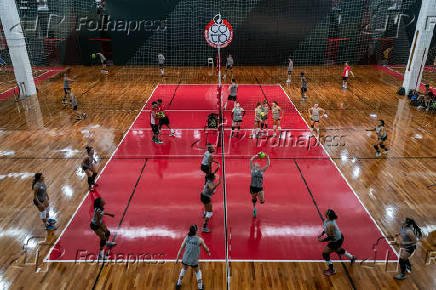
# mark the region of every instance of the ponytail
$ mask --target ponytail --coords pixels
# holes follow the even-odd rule
[[[422,230],[420,228],[413,219],[409,218],[407,218],[405,219],[405,223],[407,226],[411,226],[416,237],[419,239],[422,237]]]
[[[34,176],[34,178],[32,182],[32,189],[33,189],[35,184],[41,179],[42,175],[42,173],[36,173]]]
[[[188,236],[192,236],[196,235],[198,228],[198,226],[196,225],[191,225],[189,231]]]

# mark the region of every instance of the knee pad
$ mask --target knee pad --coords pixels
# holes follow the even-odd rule
[[[326,253],[322,253],[322,256],[325,261],[330,261],[330,255]]]
[[[337,250],[337,254],[341,255],[345,254],[345,250],[341,248],[338,252]]]
[[[378,145],[374,145],[373,147],[378,151],[379,148]]]
[[[100,247],[104,247],[106,244],[106,240],[102,240],[101,238],[100,243]]]
[[[109,229],[105,234],[105,237],[108,238],[109,238],[110,234],[110,233]]]
[[[206,212],[205,217],[209,219],[212,217],[213,213],[211,212]]]

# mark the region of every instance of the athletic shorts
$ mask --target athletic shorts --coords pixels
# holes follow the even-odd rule
[[[344,239],[343,234],[340,239],[338,241],[330,242],[329,242],[327,246],[334,251],[336,251],[340,249],[343,243]]]
[[[170,122],[169,123],[169,118],[166,116],[160,119],[159,120],[159,124],[160,126],[164,125],[168,126]]]
[[[238,96],[233,96],[229,95],[227,99],[232,101],[236,101],[237,97]]]
[[[73,110],[76,111],[77,111],[77,105],[75,105],[74,107],[73,105]]]
[[[414,246],[408,246],[404,248],[405,251],[411,254],[416,250],[416,245],[412,245]]]
[[[89,169],[90,169],[90,168],[83,166],[82,167],[83,171],[85,171]]]
[[[159,64],[159,68],[162,69],[164,68],[164,64]]]
[[[37,200],[35,199],[33,199],[33,202],[35,206],[38,206]],[[40,203],[43,203],[45,201],[40,201],[39,199]]]
[[[232,69],[232,65],[228,65],[227,64],[226,69]]]
[[[288,74],[289,76],[292,72],[292,70],[288,70]]]
[[[242,121],[243,120],[233,120],[234,123],[240,124]]]
[[[194,265],[187,264],[182,261],[182,264],[186,266],[192,267],[193,268],[197,268],[198,266],[198,264]]]
[[[153,134],[159,134],[159,129],[157,124],[150,124],[153,132]]]
[[[301,93],[303,93],[307,92],[307,88],[301,88]]]
[[[250,186],[250,193],[253,194],[257,194],[262,191],[263,191],[263,187],[256,187]]]
[[[319,123],[319,119],[317,120],[311,119],[313,122],[318,123]]]
[[[386,141],[387,140],[387,136],[383,137],[378,137],[378,140],[381,141]]]
[[[343,76],[342,80],[343,79],[345,81],[349,80],[348,79],[348,77]]]
[[[70,89],[71,88],[64,88],[64,93],[67,94]]]
[[[206,196],[201,193],[200,195],[200,199],[203,204],[209,204],[211,202],[211,198],[207,196]]]
[[[211,170],[210,166],[202,164],[201,165],[201,172],[202,170],[205,174],[209,174],[211,171]]]
[[[100,226],[98,226],[94,224],[91,222],[90,224],[90,228],[94,231],[98,230],[99,228],[100,230]]]

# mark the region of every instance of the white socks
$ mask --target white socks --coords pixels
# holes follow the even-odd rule
[[[202,274],[201,270],[198,270],[198,272],[196,272],[196,276],[198,285],[198,289],[202,289],[203,287],[202,278]]]
[[[179,278],[177,282],[178,285],[181,285],[182,280],[186,273],[186,271],[183,267],[180,272]]]

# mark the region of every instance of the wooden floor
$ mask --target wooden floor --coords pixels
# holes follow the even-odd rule
[[[86,181],[75,173],[83,156],[83,148],[88,144],[92,144],[101,157],[100,168],[104,166],[157,83],[216,83],[215,71],[204,68],[167,68],[168,78],[161,80],[154,68],[111,67],[109,76],[102,75],[96,67],[72,67],[70,75],[77,78],[72,85],[79,101],[79,108],[89,114],[85,121],[76,122],[70,111],[65,109],[60,101],[63,93],[61,78],[47,81],[40,86],[38,97],[17,103],[10,99],[0,103],[0,253],[0,289],[91,289],[96,281],[96,289],[173,289],[179,270],[179,265],[167,264],[108,265],[63,263],[37,263],[41,267],[37,272],[30,259],[40,247],[39,257],[43,258],[71,217],[86,192]],[[281,83],[307,121],[307,109],[317,100],[330,116],[322,122],[322,134],[345,136],[345,146],[325,146],[335,162],[386,235],[398,233],[403,217],[412,217],[428,232],[436,229],[436,186],[428,189],[427,185],[436,183],[436,114],[419,111],[409,105],[406,97],[395,95],[401,81],[370,66],[353,67],[356,78],[350,78],[350,88],[346,91],[340,89],[341,66],[333,67],[295,67],[293,84],[285,86],[286,68],[272,67],[235,67],[234,76],[239,83]],[[405,281],[394,281],[392,272],[387,272],[384,265],[355,264],[352,268],[347,264],[349,277],[340,265],[336,265],[337,275],[329,278],[322,275],[325,263],[231,263],[232,275],[230,289],[352,289],[354,284],[355,289],[436,289],[436,264],[425,265],[425,252],[419,250],[412,260],[414,271]],[[59,222],[59,229],[47,237],[32,201],[31,180],[34,172],[44,172],[52,204]],[[367,135],[365,129],[375,127],[376,117],[385,120],[389,137],[388,142],[391,152],[380,159],[375,158],[373,149],[374,137]],[[202,263],[203,275],[206,289],[226,289],[225,263]],[[309,80],[308,101],[300,101],[298,73],[304,70]],[[184,281],[184,289],[195,289],[195,277],[189,272]],[[36,247],[34,240],[28,241],[29,237],[40,237],[41,245]],[[23,247],[27,249],[27,261],[25,257]]]

